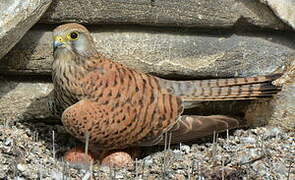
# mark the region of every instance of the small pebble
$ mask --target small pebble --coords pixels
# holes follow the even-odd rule
[[[124,177],[125,176],[121,173],[116,173],[115,175],[115,179],[123,179]]]
[[[250,157],[247,155],[242,155],[244,156],[240,156],[239,159],[239,163],[242,164],[246,163],[250,161]]]
[[[181,174],[174,174],[176,175],[172,175],[173,180],[174,179],[181,180],[186,180],[185,176]]]
[[[256,149],[252,148],[254,149],[249,149],[248,154],[252,159],[259,158],[261,156],[258,149]]]
[[[25,178],[17,176],[16,178],[15,176],[15,180],[25,180]]]
[[[54,180],[59,180],[64,179],[64,176],[62,172],[52,171],[51,174],[51,178]]]
[[[280,174],[283,175],[287,175],[288,171],[288,170],[285,165],[279,162],[277,163],[275,163],[274,166],[276,167],[275,171]]]
[[[24,164],[17,164],[17,169],[22,172],[26,170],[27,168],[28,167]]]
[[[183,155],[182,151],[181,151],[177,149],[175,150],[173,150],[173,155],[176,161],[177,160],[183,160]]]
[[[11,146],[13,143],[13,139],[9,138],[5,140],[4,145],[7,146]]]
[[[146,166],[150,166],[153,165],[153,160],[150,156],[146,156],[148,157],[144,158],[144,162]]]
[[[186,172],[184,170],[180,169],[176,170],[176,173],[179,174],[186,174]]]
[[[276,127],[273,128],[268,130],[267,130],[264,135],[265,135],[265,138],[273,138],[278,136],[282,134],[282,130]]]
[[[254,144],[258,141],[253,137],[249,136],[247,137],[243,137],[241,138],[241,142],[245,143],[246,144]]]
[[[186,145],[182,145],[181,147],[180,145],[180,150],[186,154],[188,154],[190,151],[190,146]]]
[[[90,179],[92,174],[90,173],[92,172],[87,171],[89,172],[85,172],[87,173],[83,176],[82,180],[89,180]]]

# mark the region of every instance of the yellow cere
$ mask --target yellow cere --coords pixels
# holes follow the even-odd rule
[[[54,39],[55,41],[63,43],[64,42],[65,42],[63,38],[60,36],[55,36]]]

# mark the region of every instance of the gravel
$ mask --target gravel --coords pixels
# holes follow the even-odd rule
[[[174,145],[169,149],[164,151],[164,147],[159,147],[145,148],[141,149],[142,153],[142,157],[135,161],[134,166],[125,168],[117,168],[102,166],[95,164],[85,169],[77,169],[70,167],[67,163],[63,161],[62,155],[68,150],[73,147],[81,145],[80,143],[66,133],[61,125],[50,125],[42,123],[33,124],[26,122],[16,122],[11,124],[4,123],[0,124],[0,179],[54,179],[58,180],[63,179],[133,179],[195,179],[199,180],[208,179],[261,179],[265,180],[280,179],[295,179],[295,131],[287,131],[278,127],[260,127],[252,129],[237,130],[222,134],[217,134],[217,138],[205,138],[198,141],[197,144],[183,144]]]

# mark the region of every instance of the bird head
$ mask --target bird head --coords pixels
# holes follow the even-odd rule
[[[53,42],[54,56],[56,56],[63,53],[73,53],[77,55],[90,57],[91,56],[95,55],[96,51],[94,41],[89,31],[83,26],[79,24],[75,23],[69,23],[67,24],[61,25],[54,29],[53,34]]]

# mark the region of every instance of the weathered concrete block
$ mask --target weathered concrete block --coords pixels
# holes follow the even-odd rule
[[[49,6],[52,0],[25,0],[27,1],[19,0],[1,0],[0,3],[0,59],[14,46],[31,27],[39,20],[41,16]]]
[[[286,27],[271,11],[267,6],[255,0],[224,0],[220,1],[212,0],[188,0],[184,1],[174,0],[107,0],[73,0],[69,1],[65,0],[54,0],[50,8],[46,13],[41,20],[42,23],[51,23],[76,22],[91,24],[137,24],[157,26],[172,26],[212,28],[214,27],[229,28],[238,26],[243,27],[251,25],[264,28],[279,29],[285,29]]]
[[[154,28],[149,29],[145,27],[138,28],[130,27],[92,27],[90,29],[96,40],[98,50],[107,56],[126,65],[144,72],[171,78],[194,78],[251,76],[271,74],[278,68],[295,55],[295,42],[293,41],[295,34],[289,33],[276,33],[262,34],[258,33],[248,34],[232,34],[234,33],[215,34],[188,32]],[[28,32],[23,38],[0,63],[0,73],[23,74],[50,74],[51,70],[52,54],[52,35],[47,26],[43,27],[37,27]]]

